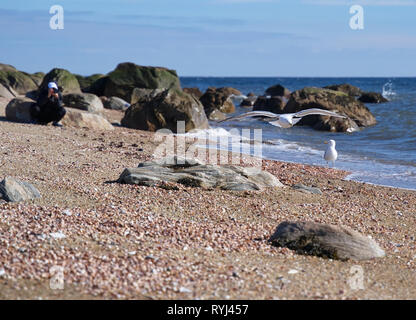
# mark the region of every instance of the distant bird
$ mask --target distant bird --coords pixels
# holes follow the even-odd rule
[[[313,108],[300,111],[296,113],[278,114],[266,111],[253,111],[241,114],[241,115],[230,117],[218,122],[223,122],[233,120],[238,120],[249,117],[262,117],[264,121],[268,122],[272,125],[282,128],[290,128],[301,120],[303,116],[314,115],[321,115],[337,117],[342,118],[348,118],[333,112],[317,108]]]
[[[335,165],[335,161],[337,160],[338,154],[335,148],[336,144],[337,143],[333,140],[329,140],[329,141],[330,142],[326,141],[323,143],[328,144],[328,146],[324,154],[324,158],[327,162],[329,167],[329,163],[332,162],[334,167]]]

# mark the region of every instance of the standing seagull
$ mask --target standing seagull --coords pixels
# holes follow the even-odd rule
[[[335,148],[336,144],[337,143],[333,140],[329,140],[329,142],[325,141],[324,143],[329,145],[328,146],[324,154],[324,158],[327,162],[329,167],[329,163],[332,162],[334,167],[335,165],[335,161],[337,160],[338,154]]]
[[[321,115],[337,117],[342,118],[347,118],[334,112],[316,108],[313,108],[300,111],[296,113],[278,114],[266,111],[253,111],[241,114],[237,116],[227,118],[218,122],[222,122],[232,120],[238,120],[249,117],[260,117],[264,120],[275,126],[282,128],[290,128],[301,120],[303,116],[314,115]]]

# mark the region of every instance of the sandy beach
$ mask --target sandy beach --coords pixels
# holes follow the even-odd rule
[[[156,146],[153,133],[120,127],[104,132],[90,130],[14,123],[5,121],[3,106],[0,111],[0,168],[1,178],[9,176],[32,183],[40,192],[43,198],[23,203],[0,202],[0,299],[416,299],[416,192],[342,180],[348,173],[332,169],[272,161],[263,161],[263,168],[277,177],[286,187],[259,191],[241,192],[193,188],[180,185],[170,189],[113,183],[124,169],[150,159]],[[297,254],[288,249],[272,247],[267,241],[279,223],[285,221],[312,221],[346,226],[372,238],[386,251],[386,257],[367,261],[338,261]],[[354,290],[349,286],[350,268],[357,265],[364,270],[364,289]],[[64,267],[64,290],[50,289],[51,269],[55,266]],[[318,187],[323,195],[301,193],[290,188],[297,183]],[[122,112],[105,110],[105,116],[112,122],[120,121]],[[58,232],[64,234],[65,238],[55,239],[44,236]]]

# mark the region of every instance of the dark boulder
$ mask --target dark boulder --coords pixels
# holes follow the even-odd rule
[[[93,113],[101,113],[104,109],[102,101],[98,97],[93,94],[87,93],[71,93],[63,95],[63,102],[65,106],[73,108],[87,111]]]
[[[203,94],[200,90],[200,89],[196,87],[191,87],[193,88],[183,88],[183,91],[188,94],[191,94],[198,99],[200,99],[200,98]]]
[[[258,97],[254,104],[253,111],[267,111],[275,113],[283,113],[283,110],[285,106],[285,103],[281,96],[274,96],[270,98],[268,98],[264,96],[259,96],[261,97]]]
[[[209,118],[211,113],[217,110],[223,113],[231,113],[235,112],[235,107],[230,97],[233,93],[231,92],[237,92],[227,88],[221,88],[217,89],[213,87],[209,87],[205,93],[201,96],[200,101],[204,107],[205,112]]]
[[[361,89],[355,86],[345,83],[345,84],[332,85],[324,87],[324,88],[332,90],[337,91],[343,92],[351,96],[359,96],[363,93]]]
[[[83,88],[83,92],[87,93],[91,93],[101,97],[104,96],[106,85],[108,81],[108,76],[104,76],[97,79],[88,86]]]
[[[154,95],[150,94],[139,99],[136,103],[131,105],[126,111],[121,123],[124,126],[131,128],[143,130],[154,131],[164,128],[170,129],[173,132],[177,133],[177,121],[185,121],[185,132],[198,128],[203,129],[209,128],[208,120],[204,111],[202,104],[194,97],[185,93],[181,90],[170,89]]]
[[[292,93],[288,89],[278,84],[275,85],[270,87],[265,91],[266,94],[272,96],[289,97],[289,95]]]
[[[90,89],[91,85],[99,79],[105,77],[105,75],[101,74],[95,74],[88,76],[83,76],[75,74],[75,76],[77,79],[79,83],[80,87],[82,91],[88,93],[93,93],[88,91],[90,91]]]
[[[160,67],[150,67],[140,66],[133,63],[122,63],[117,66],[115,70],[109,73],[106,80],[102,80],[105,84],[104,95],[108,97],[114,96],[119,97],[130,103],[131,101],[131,96],[134,88],[159,89],[175,89],[180,90],[181,88],[179,79],[177,75],[176,71]]]
[[[8,120],[14,122],[29,123],[33,122],[31,114],[31,110],[32,106],[35,102],[35,101],[26,97],[18,97],[11,100],[7,105],[5,111],[7,121]]]
[[[318,130],[323,130],[341,132],[348,132],[356,130],[359,127],[366,127],[376,124],[376,120],[367,107],[362,102],[358,101],[353,97],[343,92],[320,88],[312,87],[308,87],[296,91],[291,94],[290,98],[283,111],[285,113],[292,113],[311,108],[318,108],[332,111],[336,111],[340,114],[350,117],[346,119],[315,115],[304,117],[299,123],[299,125],[308,125],[313,127]]]
[[[248,99],[244,99],[241,103],[240,106],[243,107],[252,107],[254,104],[255,100],[247,98]]]
[[[389,101],[388,99],[384,98],[381,94],[374,92],[365,92],[357,99],[360,101],[364,103],[384,103]]]

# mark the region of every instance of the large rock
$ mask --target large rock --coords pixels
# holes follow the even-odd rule
[[[200,98],[203,94],[200,90],[200,89],[196,87],[191,87],[193,88],[183,88],[183,91],[188,94],[190,94],[197,98],[197,99],[201,99]]]
[[[359,96],[363,93],[361,89],[355,86],[346,83],[344,84],[332,85],[324,87],[324,88],[332,90],[337,91],[343,92],[351,96],[355,96],[353,97]]]
[[[116,97],[111,97],[107,99],[106,98],[103,102],[104,108],[109,109],[116,110],[120,110],[125,111],[129,106],[130,108],[130,103],[127,102],[120,98]]]
[[[273,96],[277,96],[284,97],[288,98],[290,96],[291,92],[286,88],[279,84],[276,84],[266,89],[265,93],[268,95]]]
[[[389,101],[389,100],[383,97],[382,94],[374,92],[365,92],[357,99],[360,101],[364,103],[384,103]]]
[[[87,111],[93,113],[101,113],[104,108],[102,101],[98,97],[93,94],[87,93],[71,93],[63,95],[63,102],[65,106],[78,109]]]
[[[193,129],[205,129],[210,127],[202,105],[197,99],[192,96],[187,94],[180,90],[166,90],[155,95],[151,94],[143,97],[137,102],[129,107],[120,123],[124,126],[131,128],[143,130],[154,131],[163,128],[169,129],[173,132],[177,132],[177,121],[185,121],[185,131],[187,132]]]
[[[159,94],[164,91],[166,90],[164,89],[154,89],[138,88],[134,88],[132,92],[131,99],[131,104],[134,104],[141,100],[145,100],[152,99]]]
[[[19,71],[12,66],[3,64],[0,64],[0,84],[10,91],[13,90],[20,95],[24,95],[30,91],[37,90],[38,86],[35,82],[30,76],[30,75],[24,72]]]
[[[302,118],[298,125],[308,125],[313,127],[318,130],[345,132],[353,131],[360,127],[366,127],[376,124],[376,119],[369,110],[362,102],[358,101],[353,97],[343,92],[320,88],[311,87],[307,87],[292,93],[290,98],[284,109],[284,113],[292,113],[311,108],[319,108],[327,110],[336,111],[341,114],[348,116],[346,119],[323,116],[309,116]]]
[[[5,87],[5,86],[0,83],[0,97],[3,97],[9,99],[13,99],[17,94],[13,89]]]
[[[191,187],[214,188],[239,191],[250,190],[261,190],[267,187],[281,187],[283,186],[277,178],[271,174],[258,168],[247,168],[229,165],[222,166],[206,164],[203,164],[197,160],[173,157],[155,161],[147,162],[140,164],[138,168],[133,168],[125,169],[118,179],[119,183],[135,184],[149,186],[156,186],[160,185],[164,182],[170,182],[179,183]]]
[[[64,69],[55,68],[45,75],[45,76],[40,87],[41,90],[47,89],[48,83],[52,81],[56,82],[61,89],[63,94],[72,93],[81,93],[80,85],[75,75]]]
[[[106,76],[102,74],[95,74],[88,76],[84,76],[76,74],[75,75],[79,83],[81,90],[88,93],[90,89],[90,86],[99,79],[100,79]]]
[[[86,128],[94,130],[114,130],[114,128],[110,122],[102,116],[100,115],[74,109],[66,108],[66,114],[61,121],[62,125],[65,127],[82,128]]]
[[[11,177],[7,177],[2,181],[0,183],[0,197],[6,201],[11,202],[17,202],[30,200],[42,197],[41,196],[38,190],[34,186],[29,183],[17,180]]]
[[[217,91],[220,92],[226,96],[230,97],[230,96],[234,95],[235,96],[242,96],[243,94],[237,89],[230,87],[220,87],[222,88],[218,88]]]
[[[382,257],[386,255],[374,240],[346,227],[321,224],[312,222],[281,222],[269,240],[274,246],[285,247],[294,250],[298,253],[334,259],[345,260],[351,259],[358,260],[363,260]]]
[[[268,98],[264,96],[259,96],[256,100],[254,104],[253,111],[267,111],[275,113],[282,113],[284,108],[286,104],[282,97],[277,96],[273,96],[270,98]]]
[[[82,90],[83,92],[90,93],[94,94],[101,97],[101,96],[105,96],[105,91],[106,85],[108,81],[108,76],[104,76],[97,79],[87,87],[84,87]]]
[[[114,96],[119,97],[131,103],[131,95],[134,88],[159,89],[181,89],[180,85],[180,81],[177,75],[176,71],[160,67],[150,67],[140,66],[133,63],[122,63],[117,66],[115,70],[109,73],[105,83],[104,95],[108,97]]]
[[[34,82],[35,82],[38,87],[40,87],[42,83],[43,79],[45,75],[45,73],[43,72],[35,72],[37,73],[29,74],[29,75]]]
[[[230,97],[233,91],[229,88],[217,88],[211,87],[206,90],[206,92],[201,96],[200,100],[204,107],[205,112],[210,119],[210,115],[215,109],[223,113],[235,113],[235,107]]]
[[[19,97],[15,98],[8,103],[5,110],[7,120],[15,122],[27,123],[31,123],[33,120],[31,116],[31,106],[36,102],[26,97]]]

